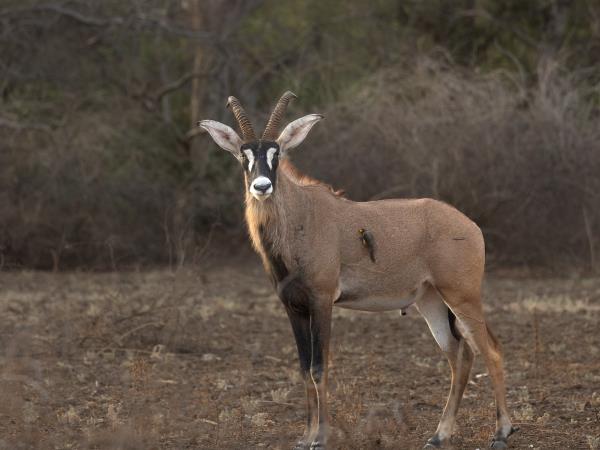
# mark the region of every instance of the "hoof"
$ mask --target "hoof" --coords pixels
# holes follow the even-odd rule
[[[519,430],[519,427],[512,427],[510,431],[506,437],[495,437],[492,439],[492,443],[490,444],[490,448],[497,450],[501,450],[509,448],[508,447],[508,437]]]
[[[326,449],[325,444],[319,441],[316,441],[312,442],[309,448],[311,450],[324,450]]]
[[[506,440],[504,439],[494,439],[489,447],[495,450],[501,450],[506,449],[508,448],[508,444]]]
[[[442,448],[442,442],[437,436],[433,436],[433,437],[429,439],[423,448],[424,450],[426,449],[430,450],[434,449],[438,449]]]

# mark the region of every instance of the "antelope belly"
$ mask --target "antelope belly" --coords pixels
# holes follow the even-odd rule
[[[413,295],[406,297],[371,296],[365,295],[356,296],[342,292],[338,298],[334,303],[335,306],[348,309],[373,312],[388,311],[393,310],[404,309],[413,304],[417,299],[417,295]]]

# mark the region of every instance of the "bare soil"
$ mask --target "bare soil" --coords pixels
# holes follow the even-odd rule
[[[289,448],[302,431],[305,411],[304,390],[298,374],[294,341],[284,312],[257,260],[190,269],[96,274],[82,273],[0,273],[0,449],[214,449]],[[504,345],[509,404],[520,431],[511,438],[512,449],[600,449],[600,278],[540,279],[495,275],[487,276],[484,300],[490,325]],[[337,310],[334,314],[331,379],[332,448],[348,449],[418,449],[435,430],[449,387],[449,369],[421,317],[412,309],[404,318],[397,312],[375,314]],[[453,445],[457,449],[487,448],[494,428],[493,393],[482,362],[478,357],[462,405]]]

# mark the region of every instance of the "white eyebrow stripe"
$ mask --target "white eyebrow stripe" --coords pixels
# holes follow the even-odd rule
[[[267,162],[269,166],[270,169],[272,169],[272,162],[275,152],[276,154],[277,149],[273,147],[267,150]]]
[[[243,150],[243,151],[247,157],[247,158],[249,162],[248,170],[251,171],[254,163],[254,156],[252,150],[248,149]]]

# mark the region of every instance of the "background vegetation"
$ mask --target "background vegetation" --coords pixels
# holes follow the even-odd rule
[[[340,1],[214,0],[50,1],[4,0],[0,8],[0,259],[1,267],[70,268],[106,268],[195,261],[220,243],[214,236],[243,237],[241,175],[235,161],[192,126],[201,117],[234,123],[224,105],[228,95],[238,95],[260,128],[277,97],[287,88],[300,95],[288,118],[311,112],[324,112],[327,118],[294,157],[300,167],[360,200],[401,196],[432,196],[452,203],[480,224],[486,236],[492,264],[543,266],[558,270],[572,265],[585,270],[598,270],[600,246],[600,130],[598,126],[600,65],[600,5],[597,1],[533,0],[375,0]]]

